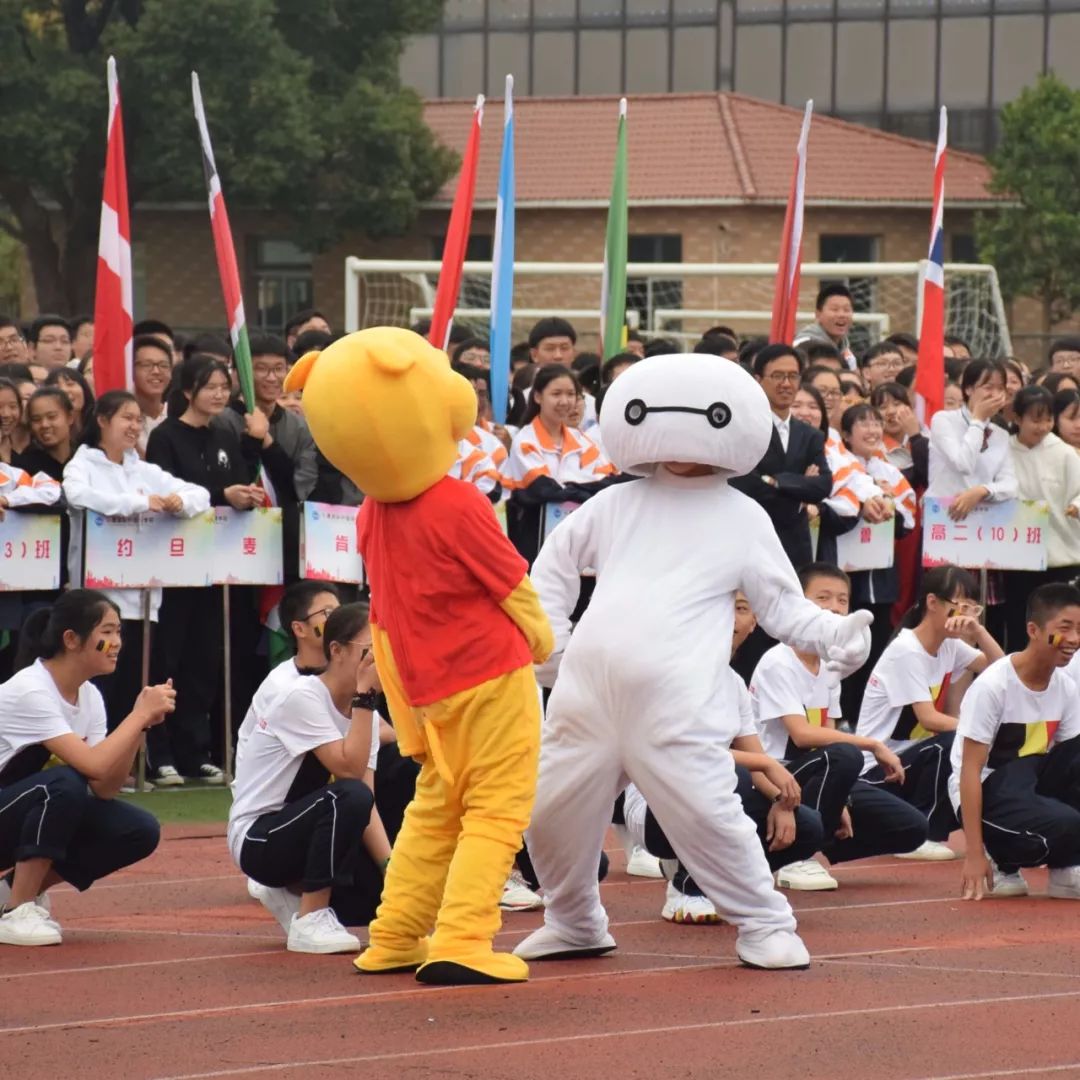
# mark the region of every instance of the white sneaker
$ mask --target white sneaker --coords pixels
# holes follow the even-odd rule
[[[59,930],[59,924],[51,916],[51,900],[47,892],[42,892],[35,898],[34,903],[49,917],[49,921]],[[0,911],[8,905],[11,895],[11,886],[6,877],[0,877]]]
[[[224,785],[224,774],[222,770],[213,764],[207,763],[200,765],[196,777],[209,785]]]
[[[1080,899],[1080,865],[1061,868],[1051,868],[1049,872],[1049,883],[1047,893],[1048,897],[1067,899]]]
[[[544,907],[543,898],[530,888],[519,870],[514,868],[505,884],[499,906],[502,910],[515,911],[524,911],[540,909]]]
[[[519,943],[513,951],[514,955],[526,960],[551,960],[596,957],[613,951],[616,947],[616,942],[609,933],[605,933],[593,942],[584,944],[570,942],[549,926],[543,925]]]
[[[160,787],[171,787],[184,785],[185,781],[174,766],[166,765],[161,767],[156,770],[153,779],[155,786]]]
[[[664,875],[661,869],[659,860],[643,848],[635,846],[629,856],[626,871],[628,875],[654,879],[662,879]]]
[[[998,898],[1029,896],[1029,888],[1027,882],[1019,871],[1011,874],[1002,873],[995,864],[991,863],[993,874],[993,885],[989,895]]]
[[[749,967],[768,970],[789,969],[807,969],[810,965],[810,957],[805,945],[795,932],[773,931],[760,934],[739,934],[736,943],[736,953],[743,964]]]
[[[0,916],[0,943],[21,946],[34,946],[57,945],[62,942],[62,935],[58,925],[45,910],[32,901],[29,901]]]
[[[666,899],[660,915],[666,921],[681,924],[701,925],[714,924],[721,921],[720,917],[711,901],[707,897],[684,894],[670,882],[667,885]]]
[[[324,954],[358,952],[361,948],[361,942],[342,925],[331,908],[322,908],[304,916],[294,915],[289,926],[287,947],[288,951],[312,954]]]
[[[960,855],[944,843],[928,840],[912,851],[894,854],[896,858],[920,861],[949,861],[958,859]]]
[[[837,889],[839,884],[819,862],[812,859],[792,863],[780,869],[777,873],[777,886],[797,891],[828,891]]]
[[[291,931],[292,917],[298,913],[300,905],[300,897],[286,888],[276,888],[264,886],[249,878],[248,892],[251,896],[259,901],[275,918],[287,934]]]

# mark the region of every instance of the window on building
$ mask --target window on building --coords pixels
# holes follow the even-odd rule
[[[819,239],[819,261],[825,263],[863,263],[878,261],[879,238],[873,235],[857,234],[822,234]],[[838,282],[846,285],[852,293],[855,312],[869,312],[878,310],[876,281],[871,278],[851,276],[847,274],[839,274],[835,277],[822,278],[821,285]],[[860,352],[871,344],[869,331],[856,324],[850,335],[853,351]]]
[[[293,241],[277,238],[259,238],[247,244],[248,251],[252,253],[251,270],[251,292],[255,297],[254,317],[251,321],[261,330],[280,333],[288,319],[298,311],[315,306],[312,273],[312,254]]]
[[[1044,42],[1044,18],[1040,15],[1027,16],[999,16],[995,21],[995,31],[993,104],[1000,105],[1015,99],[1026,86],[1032,84],[1042,69]]]
[[[578,92],[582,94],[595,94],[618,93],[622,88],[622,36],[619,30],[582,30],[578,36],[579,59],[578,64]]]
[[[833,109],[847,115],[879,113],[883,105],[884,81],[884,51],[885,47],[884,22],[848,22],[838,25],[836,52],[836,99],[833,103]]]
[[[407,39],[399,64],[399,75],[403,84],[410,87],[423,97],[437,97],[439,93],[439,38],[435,35],[420,35]]]
[[[786,44],[785,98],[787,104],[802,107],[809,98],[814,100],[816,109],[827,111],[831,106],[831,97],[833,54],[833,27],[829,22],[792,24],[788,29]]]
[[[735,90],[767,100],[778,101],[780,97],[781,67],[781,30],[779,26],[767,25],[751,25],[737,27],[734,63]],[[741,7],[737,13],[737,19],[741,20],[743,15]]]
[[[667,92],[669,88],[668,61],[668,31],[659,29],[630,29],[626,35],[626,68],[624,89],[630,93]]]
[[[682,307],[683,285],[682,280],[649,276],[627,278],[626,311],[637,311],[640,326],[654,326],[653,313],[659,309],[678,309]],[[677,263],[682,261],[682,236],[677,234],[641,234],[628,236],[628,263]]]
[[[532,93],[539,95],[566,95],[574,93],[575,35],[571,32],[538,32],[533,35]]]
[[[499,32],[488,35],[488,54],[487,95],[497,101],[504,93],[506,74],[513,74],[515,81],[515,94],[524,93],[529,86],[529,38],[527,33],[503,33]]]
[[[673,92],[713,91],[718,88],[717,67],[717,32],[714,26],[679,27],[674,31],[673,50]]]
[[[981,17],[945,18],[941,23],[941,68],[940,73],[941,103],[951,108],[986,106],[989,81],[990,35],[990,19]]]
[[[931,20],[894,20],[888,24],[888,50],[887,112],[891,114],[917,110],[932,110],[934,106],[935,88],[936,24]],[[891,123],[889,129],[898,130]]]
[[[950,261],[960,263],[974,263],[978,261],[976,238],[974,234],[966,233],[953,233],[950,238],[949,248],[950,252]]]
[[[453,33],[443,37],[442,85],[440,95],[444,97],[472,97],[483,88],[483,62],[484,58],[483,35],[479,33]]]

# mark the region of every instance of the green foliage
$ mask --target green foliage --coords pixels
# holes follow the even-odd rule
[[[190,92],[190,70],[199,72],[217,162],[230,207],[251,206],[289,216],[300,241],[315,245],[347,228],[380,234],[407,230],[423,201],[435,193],[456,165],[452,154],[437,144],[423,123],[420,99],[399,85],[396,65],[406,36],[429,28],[439,15],[440,0],[0,0],[0,102],[5,120],[4,154],[0,156],[0,200],[11,212],[0,224],[28,244],[39,296],[50,289],[48,261],[65,295],[42,298],[42,307],[77,308],[86,283],[69,280],[86,269],[85,246],[96,242],[107,115],[104,60],[111,52],[117,59],[122,96],[131,200],[203,200],[205,191]],[[40,223],[45,201],[60,206],[60,229],[52,253]]]
[[[1080,95],[1052,73],[1041,78],[1001,111],[1002,141],[990,160],[994,175],[989,189],[1014,200],[1013,204],[978,219],[977,227],[980,258],[996,265],[1002,289],[1007,299],[1028,295],[1042,299],[1046,325],[1068,318],[1080,304]]]

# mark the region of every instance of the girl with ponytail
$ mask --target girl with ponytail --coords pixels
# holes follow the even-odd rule
[[[174,707],[175,697],[171,684],[143,688],[129,716],[111,734],[107,734],[104,701],[91,680],[114,671],[122,647],[120,614],[115,604],[101,592],[79,589],[63,592],[51,609],[40,609],[27,619],[20,638],[19,672],[0,687],[0,867],[15,867],[0,883],[0,944],[35,946],[61,943],[61,929],[50,914],[47,890],[63,880],[81,891],[108,874],[149,856],[160,837],[157,820],[145,811],[114,799],[129,772],[146,729],[161,722]],[[58,767],[44,768],[51,756],[63,763]]]
[[[857,735],[881,740],[899,757],[905,768],[904,780],[895,792],[925,815],[929,824],[929,840],[905,858],[943,860],[957,857],[944,841],[958,826],[947,789],[951,769],[950,754],[957,724],[959,701],[950,701],[950,683],[968,674],[977,675],[1004,652],[979,620],[983,608],[976,602],[978,587],[969,571],[949,564],[926,571],[917,600],[872,670],[859,712]],[[878,765],[868,759],[861,778],[872,784],[885,782]]]

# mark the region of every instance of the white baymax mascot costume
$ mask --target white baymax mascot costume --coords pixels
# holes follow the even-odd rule
[[[537,795],[527,844],[546,898],[545,923],[514,950],[526,960],[596,955],[614,950],[595,872],[615,798],[630,780],[637,785],[695,881],[738,932],[737,952],[744,964],[765,968],[802,968],[810,964],[788,901],[776,891],[754,825],[741,809],[732,757],[726,747],[736,731],[738,707],[728,680],[736,589],[746,593],[760,625],[773,637],[847,668],[865,662],[870,645],[868,612],[839,617],[806,600],[768,516],[755,501],[728,486],[728,478],[749,472],[766,452],[773,428],[769,404],[760,386],[734,362],[706,355],[663,355],[640,361],[610,386],[603,404],[600,424],[605,450],[620,470],[646,478],[607,489],[586,503],[549,535],[533,567],[532,579],[555,631],[556,653],[539,674],[546,683],[558,669],[543,731]],[[594,595],[571,640],[570,616],[578,599],[581,572],[592,568],[598,577]]]

